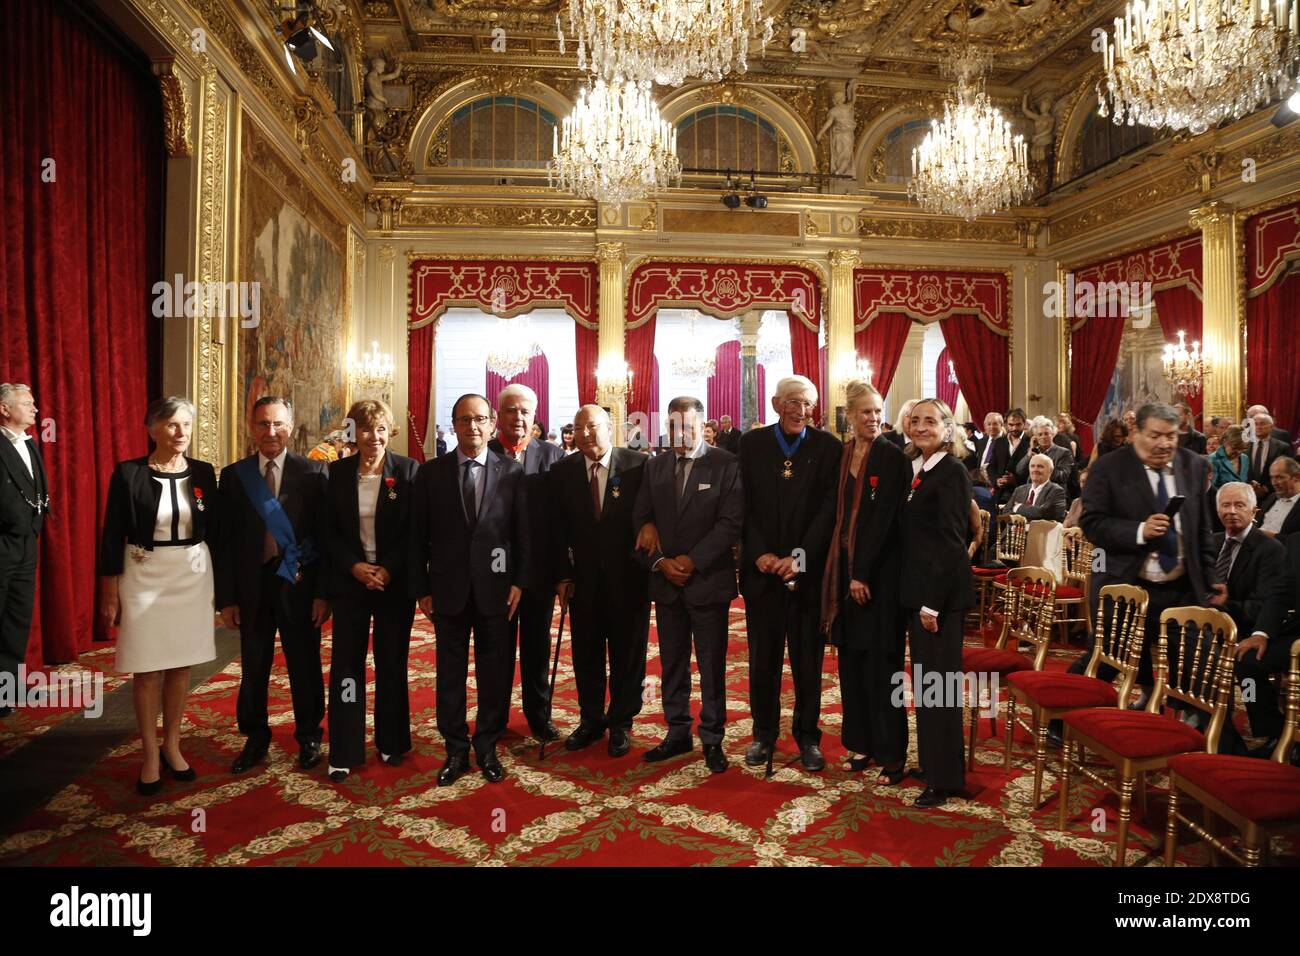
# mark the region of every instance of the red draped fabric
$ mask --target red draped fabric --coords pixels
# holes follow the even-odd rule
[[[770,406],[770,396],[767,391],[766,384],[766,371],[764,365],[758,363],[756,374],[756,414],[755,421],[761,424],[766,418],[767,410]],[[743,428],[747,425],[737,419],[733,419],[734,427]]]
[[[1293,273],[1282,280],[1275,282],[1260,294],[1247,300],[1247,363],[1248,403],[1266,405],[1278,426],[1288,431],[1295,437],[1300,429],[1300,386],[1297,382],[1297,373],[1300,369],[1300,337],[1297,333],[1297,318],[1300,314],[1300,274]]]
[[[822,375],[823,356],[819,348],[817,331],[807,327],[798,317],[791,313],[789,317],[789,325],[791,340],[792,373],[809,378],[817,389],[819,397],[822,396],[824,379]],[[815,417],[820,414],[821,404],[813,412]]]
[[[990,411],[1005,411],[1009,401],[1009,374],[1007,340],[990,329],[978,316],[966,314],[953,314],[942,321],[941,328],[947,348],[950,352],[959,382],[974,421],[981,423]]]
[[[418,461],[425,461],[424,443],[432,437],[427,434],[431,397],[431,387],[436,329],[436,322],[408,331],[408,426],[411,430],[408,442],[408,455]]]
[[[152,315],[153,283],[159,278],[163,175],[162,123],[158,85],[146,61],[128,60],[66,3],[5,3],[5,28],[0,33],[0,103],[7,127],[0,141],[0,181],[3,185],[3,251],[0,255],[0,296],[5,341],[0,349],[0,380],[31,384],[38,407],[37,436],[50,479],[52,506],[39,546],[39,591],[27,657],[28,667],[71,661],[94,640],[97,535],[114,463],[148,452],[147,434],[140,423],[146,406],[158,391],[160,321]]]
[[[936,396],[947,404],[950,409],[955,409],[959,390],[959,385],[951,380],[949,363],[951,355],[949,348],[943,348],[936,361],[935,377],[936,385]]]
[[[1178,330],[1184,331],[1187,345],[1189,349],[1194,341],[1201,341],[1203,324],[1202,302],[1188,286],[1176,286],[1154,292],[1154,300],[1162,331],[1167,342],[1176,343]],[[1187,401],[1198,418],[1202,415],[1204,394],[1203,389]]]
[[[552,427],[549,406],[549,366],[545,354],[540,352],[531,356],[528,369],[508,379],[489,369],[485,369],[486,377],[486,389],[484,393],[491,403],[496,404],[498,395],[507,385],[520,384],[531,388],[539,397],[534,419],[544,425],[544,431]]]
[[[873,372],[873,383],[882,395],[887,395],[898,366],[913,320],[903,312],[881,312],[864,327],[855,332],[854,343],[858,358],[869,362]]]
[[[580,404],[594,404],[596,400],[596,368],[598,361],[598,330],[587,326],[580,322],[575,322],[575,350],[576,354],[578,395]]]
[[[1082,326],[1072,331],[1070,342],[1070,407],[1085,455],[1090,454],[1094,442],[1093,425],[1099,415],[1116,366],[1126,323],[1124,319],[1095,317],[1086,320]]]
[[[649,434],[659,406],[658,383],[654,350],[657,315],[652,313],[643,324],[626,332],[625,347],[625,359],[632,373],[632,391],[627,403],[627,413],[629,417],[639,412],[646,416],[646,437],[652,442],[657,439],[657,434]]]
[[[730,416],[734,422],[741,422],[741,374],[740,341],[734,340],[719,344],[715,351],[715,374],[709,377],[707,384],[706,413],[709,419],[718,419],[725,415]]]

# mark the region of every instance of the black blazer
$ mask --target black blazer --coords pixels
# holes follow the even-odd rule
[[[1023,433],[1014,453],[1012,453],[1008,436],[1005,432],[995,440],[990,462],[989,475],[992,482],[996,485],[997,478],[1011,471],[1016,482],[1020,481],[1017,472],[1017,467],[1026,454],[1032,442],[1032,438],[1027,432]]]
[[[266,526],[250,500],[236,471],[237,462],[222,469],[218,494],[222,526],[218,535],[220,557],[216,562],[216,605],[218,609],[239,604],[242,618],[254,613],[260,597],[262,557]],[[317,559],[300,567],[302,578],[295,586],[297,594],[323,599],[327,597],[328,583],[323,567],[325,562],[323,532],[327,490],[327,471],[324,463],[289,452],[285,456],[278,498],[291,523],[296,540],[300,546],[311,540],[318,554]]]
[[[742,432],[733,426],[733,428],[726,432],[719,430],[716,437],[717,447],[721,448],[735,455],[739,454],[740,443],[742,438]]]
[[[1287,552],[1283,545],[1266,535],[1252,529],[1239,547],[1227,580],[1228,600],[1220,609],[1231,616],[1237,626],[1237,638],[1240,643],[1257,630],[1262,631],[1271,638],[1279,633],[1282,622],[1284,599],[1289,596],[1290,582],[1287,572]],[[1223,545],[1225,534],[1221,532],[1212,535],[1217,556]]]
[[[916,610],[925,607],[940,613],[967,609],[975,604],[973,575],[967,550],[972,492],[968,472],[959,460],[948,453],[928,471],[920,473],[920,484],[912,492],[910,474],[908,481],[912,500],[903,503],[901,520],[902,544],[900,602],[903,607]]]
[[[587,475],[588,458],[580,452],[560,459],[547,474],[550,559],[548,563],[552,583],[567,579],[574,583],[573,602],[594,605],[598,593],[603,590],[610,604],[632,609],[644,606],[648,600],[648,577],[645,567],[636,560],[634,549],[638,528],[634,523],[633,515],[649,456],[631,449],[614,447],[599,521],[594,514]]]
[[[683,589],[674,585],[661,573],[650,569],[649,594],[657,603],[674,603],[682,599],[694,607],[730,602],[737,595],[736,576],[731,547],[739,540],[744,507],[738,458],[724,449],[705,445],[702,455],[693,462],[686,484],[684,506],[678,512],[675,493],[676,452],[670,451],[656,456],[646,464],[633,515],[633,524],[638,530],[647,523],[654,523],[659,535],[660,549],[652,554],[636,550],[635,557],[649,570],[659,558],[689,555],[696,569]]]
[[[1033,505],[1026,504],[1031,486],[1028,482],[1017,487],[1002,510],[1006,515],[1017,514],[1022,515],[1028,521],[1041,519],[1060,522],[1064,520],[1066,512],[1066,497],[1064,489],[1058,484],[1050,480],[1041,487]],[[1016,511],[1017,504],[1022,506]]]
[[[906,437],[899,431],[894,430],[881,433],[881,436],[893,444],[901,451],[906,447],[907,441]]]
[[[153,536],[163,487],[152,478],[147,456],[119,462],[115,467],[110,480],[99,551],[98,572],[99,576],[114,576],[123,574],[125,545],[130,544],[153,550]],[[221,527],[220,498],[215,470],[211,464],[186,457],[191,476],[187,488],[192,521],[192,542],[208,540],[209,530]],[[204,506],[198,507],[200,497]]]
[[[35,502],[49,494],[48,476],[39,450],[40,441],[29,438],[27,447],[32,459],[33,474],[29,475],[26,466],[6,436],[0,433],[0,537],[39,535],[43,525],[45,508],[39,512],[27,502]]]
[[[464,612],[472,592],[477,610],[484,615],[507,615],[510,586],[523,586],[528,577],[528,520],[523,465],[488,449],[486,456],[486,470],[476,526],[470,533],[461,494],[461,471],[455,450],[421,465],[415,478],[411,528],[409,577],[412,597],[432,596],[436,614],[457,615]]]
[[[1063,489],[1067,488],[1074,474],[1075,460],[1069,449],[1054,443],[1043,453],[1053,460],[1053,472],[1050,480]],[[1020,455],[1014,467],[1017,485],[1026,484],[1029,480],[1029,463],[1031,455],[1027,452]],[[1027,447],[1025,443],[1022,439],[1022,447]]]
[[[529,552],[528,568],[530,576],[523,586],[538,597],[544,598],[553,595],[553,583],[547,574],[549,510],[545,476],[553,465],[564,457],[562,449],[545,441],[532,438],[525,448],[522,464],[525,476],[529,530],[528,542]],[[499,440],[495,438],[487,443],[490,450],[505,455],[504,449]]]
[[[806,571],[798,577],[798,593],[802,606],[820,608],[822,578],[830,546],[837,503],[835,499],[842,445],[834,436],[810,425],[792,461],[792,478],[782,478],[785,456],[776,440],[776,424],[745,433],[741,441],[740,467],[745,506],[742,536],[740,587],[747,601],[777,594],[785,589],[776,575],[760,573],[753,562],[767,552],[780,557],[790,556],[796,547],[805,549]]]
[[[1266,486],[1269,482],[1269,470],[1272,464],[1278,457],[1292,455],[1289,443],[1278,439],[1270,434],[1268,451],[1266,452],[1264,465],[1262,470],[1257,469],[1255,456],[1256,446],[1252,444],[1248,448],[1247,454],[1250,462],[1249,478],[1253,481],[1257,481]]]
[[[1270,602],[1271,606],[1261,612],[1261,617],[1266,623],[1276,619],[1281,621],[1278,633],[1268,632],[1270,641],[1280,639],[1289,642],[1300,635],[1300,534],[1288,538],[1283,545],[1286,553],[1285,579],[1284,586],[1275,592]]]
[[[1296,502],[1287,516],[1277,536],[1278,540],[1283,540],[1300,530],[1300,502]],[[1257,515],[1254,522],[1256,526],[1262,525],[1265,516],[1276,500],[1276,493],[1271,493],[1259,503]]]
[[[1138,544],[1138,528],[1156,510],[1154,494],[1147,473],[1133,445],[1126,445],[1095,460],[1083,493],[1083,512],[1080,523],[1088,539],[1106,552],[1104,570],[1092,575],[1093,589],[1115,583],[1141,585],[1138,574],[1148,555],[1158,546],[1155,541]],[[1209,465],[1206,459],[1185,448],[1179,448],[1173,460],[1177,492],[1186,498],[1179,515],[1182,525],[1184,561],[1197,603],[1207,606],[1214,578],[1214,564],[1218,553],[1213,544],[1209,521],[1207,486]]]
[[[1184,434],[1180,433],[1178,443],[1181,447],[1185,447],[1194,452],[1201,455],[1206,455],[1207,439],[1206,435],[1200,432],[1194,428],[1190,428],[1188,432]]]
[[[328,470],[327,504],[324,516],[323,532],[328,563],[328,591],[331,598],[367,596],[367,589],[350,574],[353,564],[367,562],[360,534],[358,483],[360,455],[352,455],[329,464]],[[409,582],[406,565],[410,549],[408,537],[410,531],[414,481],[419,465],[414,459],[386,451],[375,516],[376,563],[384,568],[392,579],[385,591],[406,590]]]

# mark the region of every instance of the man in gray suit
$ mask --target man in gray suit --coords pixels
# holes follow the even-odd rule
[[[692,637],[701,681],[702,702],[699,727],[706,765],[713,773],[725,772],[728,763],[722,748],[726,718],[725,681],[729,605],[738,593],[731,548],[740,538],[743,507],[738,457],[703,441],[704,407],[698,399],[682,395],[668,404],[671,451],[648,461],[633,516],[634,525],[641,528],[637,542],[638,556],[650,569],[650,595],[655,602],[662,671],[662,698],[669,729],[665,740],[644,755],[645,761],[656,762],[693,750],[690,703]]]
[[[1051,480],[1054,464],[1049,454],[1035,453],[1029,460],[1029,482],[1017,487],[1011,498],[1004,507],[1003,513],[1009,515],[1022,515],[1028,521],[1041,519],[1063,522],[1066,510],[1066,496],[1063,488]]]
[[[1053,463],[1052,481],[1062,488],[1068,487],[1074,470],[1074,458],[1069,449],[1055,444],[1056,427],[1054,422],[1046,416],[1036,416],[1029,425],[1033,439],[1027,454],[1016,465],[1016,474],[1020,482],[1028,481],[1029,459],[1036,453],[1046,454]]]

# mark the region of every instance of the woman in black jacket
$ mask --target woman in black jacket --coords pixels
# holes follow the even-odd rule
[[[405,567],[411,518],[412,488],[418,465],[414,460],[386,450],[393,425],[392,411],[382,400],[356,401],[348,413],[358,453],[330,464],[324,529],[333,604],[332,653],[329,680],[329,776],[336,784],[346,779],[352,767],[365,764],[366,657],[373,620],[375,675],[375,739],[382,763],[396,766],[411,747],[407,663],[416,602],[407,592]]]
[[[896,784],[903,780],[908,738],[906,711],[892,702],[896,676],[904,670],[904,630],[899,619],[897,550],[899,541],[899,514],[911,475],[905,455],[889,440],[882,441],[883,397],[871,384],[856,379],[846,385],[846,413],[855,435],[845,445],[840,464],[835,526],[823,581],[822,624],[837,652],[843,716],[841,738],[849,753],[844,770],[863,771],[873,759],[881,769],[880,782]]]
[[[964,613],[976,603],[967,546],[972,492],[968,471],[959,459],[966,454],[951,411],[941,399],[925,399],[912,408],[910,422],[912,478],[902,511],[901,604],[908,612],[920,773],[927,787],[915,803],[920,807],[940,806],[964,788],[962,646]],[[941,682],[938,694],[934,693],[934,682]]]

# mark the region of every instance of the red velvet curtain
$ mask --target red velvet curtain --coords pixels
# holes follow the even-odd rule
[[[1300,369],[1300,338],[1297,334],[1297,319],[1300,315],[1300,274],[1292,273],[1256,297],[1247,299],[1247,359],[1248,403],[1266,405],[1277,425],[1296,437],[1300,424],[1300,386],[1297,382],[1297,373]]]
[[[936,385],[936,396],[947,404],[950,409],[955,409],[959,388],[958,383],[951,382],[950,371],[950,352],[949,348],[943,348],[936,361],[935,377]]]
[[[598,361],[598,330],[587,327],[581,323],[575,321],[575,351],[576,355],[579,404],[594,404],[596,400],[596,368]]]
[[[715,351],[715,373],[707,381],[706,415],[711,419],[718,419],[725,415],[730,416],[734,423],[741,423],[741,372],[740,341],[734,340],[719,344]]]
[[[1176,343],[1178,330],[1185,332],[1185,340],[1189,349],[1194,341],[1201,341],[1203,325],[1202,302],[1187,286],[1178,286],[1155,292],[1153,296],[1162,331],[1167,342]],[[1204,389],[1188,401],[1199,421],[1203,409]]]
[[[538,397],[536,420],[542,423],[545,431],[552,428],[549,407],[549,366],[545,353],[539,353],[532,356],[527,370],[507,380],[490,369],[485,369],[486,385],[485,396],[495,405],[497,397],[506,386],[512,384],[522,384],[534,390]]]
[[[941,321],[941,328],[947,348],[950,352],[960,385],[974,420],[979,424],[990,411],[1005,411],[1009,400],[1009,373],[1007,339],[989,329],[979,317],[967,314],[954,314]]]
[[[423,443],[431,437],[426,434],[431,400],[431,389],[434,354],[436,321],[416,329],[408,330],[408,426],[411,430],[408,443],[408,455],[418,461],[425,461]],[[429,447],[432,452],[435,446],[430,441]]]
[[[632,393],[628,400],[627,411],[629,415],[639,412],[647,416],[646,421],[651,422],[659,406],[658,385],[654,350],[657,316],[652,313],[642,325],[627,331],[625,342],[626,361],[633,374]],[[652,442],[657,439],[657,435],[646,434],[647,438]]]
[[[149,443],[140,419],[158,389],[160,321],[152,315],[153,284],[160,276],[163,157],[160,94],[145,60],[130,60],[67,3],[4,3],[5,28],[0,33],[0,101],[6,132],[0,139],[0,180],[4,188],[3,251],[0,255],[0,306],[3,310],[4,345],[0,350],[0,380],[31,384],[38,406],[36,434],[50,476],[52,509],[40,542],[37,607],[26,660],[30,667],[69,661],[91,646],[95,625],[97,533],[114,463],[147,453]]]
[[[1080,328],[1072,332],[1070,370],[1070,407],[1085,454],[1090,454],[1095,437],[1092,426],[1100,412],[1117,363],[1126,321],[1118,318],[1091,317]]]
[[[824,391],[823,385],[822,366],[823,357],[819,349],[817,331],[808,328],[800,319],[790,312],[788,316],[791,342],[792,369],[794,374],[806,376],[813,382],[818,391],[819,399]],[[814,411],[815,421],[820,414],[820,405]]]
[[[868,360],[873,371],[873,383],[882,395],[887,395],[898,366],[913,321],[903,312],[884,312],[877,315],[866,327],[855,332],[854,343],[858,358]]]

